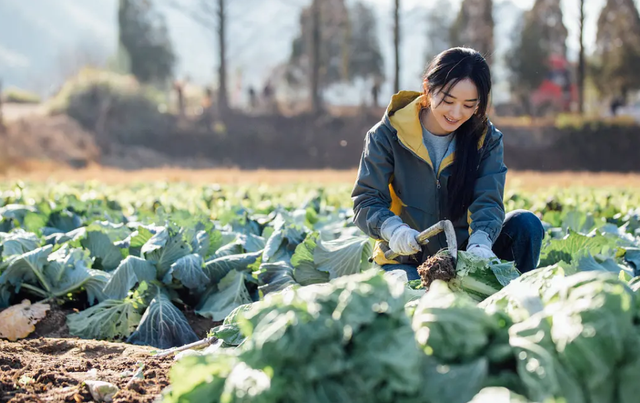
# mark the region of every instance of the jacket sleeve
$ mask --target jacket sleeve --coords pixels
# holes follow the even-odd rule
[[[473,200],[468,210],[469,228],[470,237],[469,244],[475,243],[474,239],[488,238],[492,245],[495,242],[501,230],[505,216],[503,200],[507,168],[504,163],[503,156],[503,134],[490,124],[488,137],[482,150],[474,191]]]
[[[359,166],[357,178],[351,195],[354,205],[354,223],[364,232],[371,237],[377,239],[382,239],[381,228],[385,220],[396,215],[390,209],[392,199],[389,188],[390,179],[394,169],[394,163],[390,141],[388,136],[380,131],[385,129],[380,125],[368,132],[365,138],[364,147]]]

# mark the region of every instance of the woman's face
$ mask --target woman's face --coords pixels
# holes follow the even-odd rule
[[[467,78],[460,81],[450,89],[445,90],[446,86],[437,89],[432,93],[431,100],[431,125],[438,132],[433,134],[446,134],[454,131],[471,118],[477,109],[479,102],[479,98],[476,85],[469,79]]]

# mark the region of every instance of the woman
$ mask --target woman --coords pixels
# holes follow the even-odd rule
[[[423,93],[402,91],[394,95],[382,120],[367,133],[357,179],[352,194],[356,225],[374,239],[388,242],[390,249],[400,255],[396,260],[387,260],[377,244],[372,258],[385,270],[403,269],[410,279],[418,279],[417,268],[426,258],[446,246],[446,237],[441,233],[422,248],[415,240],[417,233],[444,219],[451,220],[455,228],[458,247],[483,258],[498,258],[515,262],[521,273],[537,267],[544,231],[541,222],[534,214],[523,210],[513,211],[505,216],[503,197],[507,169],[504,164],[502,134],[486,117],[491,87],[490,69],[482,55],[469,48],[453,48],[440,53],[428,67],[423,82]]]

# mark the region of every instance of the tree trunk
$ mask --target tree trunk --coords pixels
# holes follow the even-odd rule
[[[579,53],[578,72],[577,76],[578,98],[578,110],[581,115],[584,113],[584,93],[585,71],[585,61],[584,42],[583,38],[584,28],[585,15],[584,10],[584,6],[585,0],[580,0],[580,18],[579,41],[580,48]]]
[[[311,109],[313,114],[319,113],[321,107],[320,104],[321,102],[319,92],[320,57],[320,38],[321,34],[320,29],[320,0],[313,0],[311,7],[311,21],[312,25],[311,30],[311,51],[310,66],[311,70],[310,79],[310,95]]]
[[[400,54],[399,50],[400,46],[400,37],[399,16],[400,0],[395,0],[394,17],[394,48],[395,66],[394,75],[395,73],[394,86],[394,93],[399,92],[400,88]]]
[[[218,77],[219,81],[218,90],[218,109],[222,118],[227,111],[229,106],[228,104],[227,83],[226,54],[226,29],[225,0],[218,0],[218,34],[220,54],[219,55],[219,66]]]

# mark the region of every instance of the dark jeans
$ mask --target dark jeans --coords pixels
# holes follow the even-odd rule
[[[499,259],[510,261],[514,261],[520,272],[524,273],[532,270],[536,268],[539,262],[540,251],[544,234],[544,230],[541,221],[531,212],[524,210],[515,210],[506,214],[501,232],[494,244],[492,249]],[[386,271],[401,269],[407,273],[409,280],[415,280],[420,278],[417,272],[417,266],[402,264],[388,264],[381,267]],[[462,249],[466,248],[466,242],[465,245],[461,245]]]

